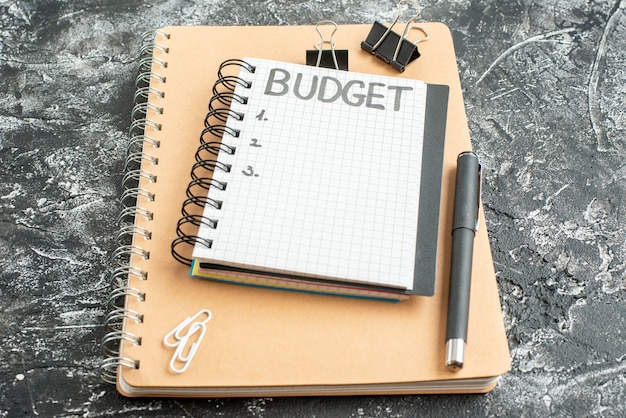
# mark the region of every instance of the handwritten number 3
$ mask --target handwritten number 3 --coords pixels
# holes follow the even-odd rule
[[[252,166],[246,166],[248,167],[244,170],[242,170],[242,174],[243,174],[246,176],[253,176],[258,177],[259,175],[255,173]]]

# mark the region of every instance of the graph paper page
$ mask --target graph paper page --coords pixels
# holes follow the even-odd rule
[[[220,210],[206,204],[204,217],[218,222],[215,229],[203,224],[197,234],[212,241],[211,248],[196,244],[193,257],[202,261],[251,269],[410,289],[414,281],[426,91],[426,85],[420,81],[339,71],[246,57],[245,61],[256,67],[254,75],[242,70],[239,78],[252,82],[250,89],[238,84],[234,93],[248,99],[246,105],[234,100],[230,110],[244,115],[243,120],[227,119],[228,126],[241,132],[237,138],[225,133],[222,143],[237,148],[233,156],[221,151],[217,159],[232,166],[230,172],[215,171],[214,179],[227,184],[225,191],[212,186],[208,197],[223,202]]]

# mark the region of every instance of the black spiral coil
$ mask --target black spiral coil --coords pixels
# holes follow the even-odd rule
[[[222,201],[208,197],[209,188],[217,188],[221,190],[226,190],[228,184],[214,179],[212,175],[217,169],[229,174],[231,166],[219,161],[217,157],[220,152],[235,154],[237,149],[223,140],[225,135],[235,138],[239,137],[239,131],[227,125],[227,119],[243,120],[245,114],[233,111],[230,106],[234,100],[245,105],[249,98],[235,93],[235,88],[239,86],[249,89],[253,84],[238,75],[225,74],[232,69],[244,69],[250,74],[254,73],[256,68],[243,60],[233,59],[223,62],[219,67],[217,80],[212,89],[212,97],[209,102],[208,109],[204,122],[204,128],[200,135],[200,143],[195,154],[195,161],[191,170],[191,179],[186,190],[186,199],[183,203],[181,211],[182,216],[177,223],[176,232],[177,236],[171,244],[171,251],[175,259],[184,264],[190,265],[193,260],[187,255],[196,243],[211,249],[212,240],[198,236],[197,232],[201,224],[216,229],[218,220],[207,218],[202,215],[204,207],[208,204],[219,210],[222,206]]]
[[[149,101],[153,97],[164,98],[164,92],[160,89],[167,79],[157,71],[167,67],[167,61],[154,56],[155,50],[166,55],[169,51],[164,44],[170,36],[161,30],[143,34],[136,80],[136,88],[129,132],[130,139],[126,151],[125,174],[122,180],[123,191],[120,198],[121,208],[118,218],[119,231],[117,235],[118,246],[111,256],[112,269],[109,277],[111,289],[107,302],[108,313],[105,319],[106,333],[101,342],[105,357],[100,366],[101,377],[105,382],[116,383],[118,367],[139,369],[139,361],[119,354],[121,341],[136,345],[141,345],[141,336],[135,335],[125,330],[124,323],[130,321],[143,323],[142,313],[124,307],[126,298],[134,298],[142,302],[146,295],[140,290],[129,286],[129,278],[133,277],[142,280],[148,280],[148,273],[130,263],[131,256],[136,256],[146,259],[150,256],[149,252],[137,244],[136,236],[146,240],[152,239],[150,229],[135,225],[135,219],[141,217],[150,222],[154,216],[151,211],[138,205],[138,197],[152,202],[155,196],[151,191],[140,185],[142,180],[152,183],[157,181],[156,176],[149,171],[149,167],[158,164],[158,158],[151,154],[149,149],[158,149],[160,145],[159,141],[146,135],[146,127],[158,131],[162,128],[158,121],[148,117],[148,111],[160,116],[164,110]]]

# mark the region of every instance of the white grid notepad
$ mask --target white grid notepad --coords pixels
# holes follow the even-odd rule
[[[226,191],[211,187],[209,197],[223,202],[221,210],[207,204],[204,216],[218,221],[215,230],[203,224],[197,234],[212,241],[212,248],[196,245],[192,257],[201,261],[249,269],[411,289],[414,281],[426,91],[426,85],[420,81],[339,71],[266,60],[245,58],[257,69],[253,75],[243,70],[240,77],[253,83],[250,89],[237,86],[235,93],[249,98],[246,105],[234,101],[230,109],[246,115],[242,121],[228,119],[227,124],[241,132],[237,139],[224,134],[223,143],[236,147],[235,155],[220,153],[218,160],[233,166],[229,174],[216,169],[214,179],[227,183]]]

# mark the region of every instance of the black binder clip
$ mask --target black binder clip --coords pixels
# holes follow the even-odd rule
[[[401,36],[396,33],[392,29],[399,19],[401,14],[400,7],[404,4],[411,4],[417,9],[419,9],[417,3],[412,0],[401,0],[398,4],[398,13],[394,21],[388,28],[380,22],[375,21],[365,41],[361,42],[361,48],[371,53],[390,65],[398,71],[403,72],[408,64],[420,57],[417,44],[429,39],[429,34],[423,27],[415,25],[415,21],[419,18],[419,12],[408,20]],[[409,41],[406,36],[412,28],[420,30],[425,36],[414,41]]]
[[[320,41],[315,44],[316,50],[306,50],[306,65],[348,71],[348,50],[336,50],[333,36],[337,30],[337,23],[327,20],[325,20],[318,23],[315,28],[320,36]],[[332,25],[334,27],[327,41],[320,29],[320,25]],[[330,49],[324,49],[324,44],[329,44]]]

